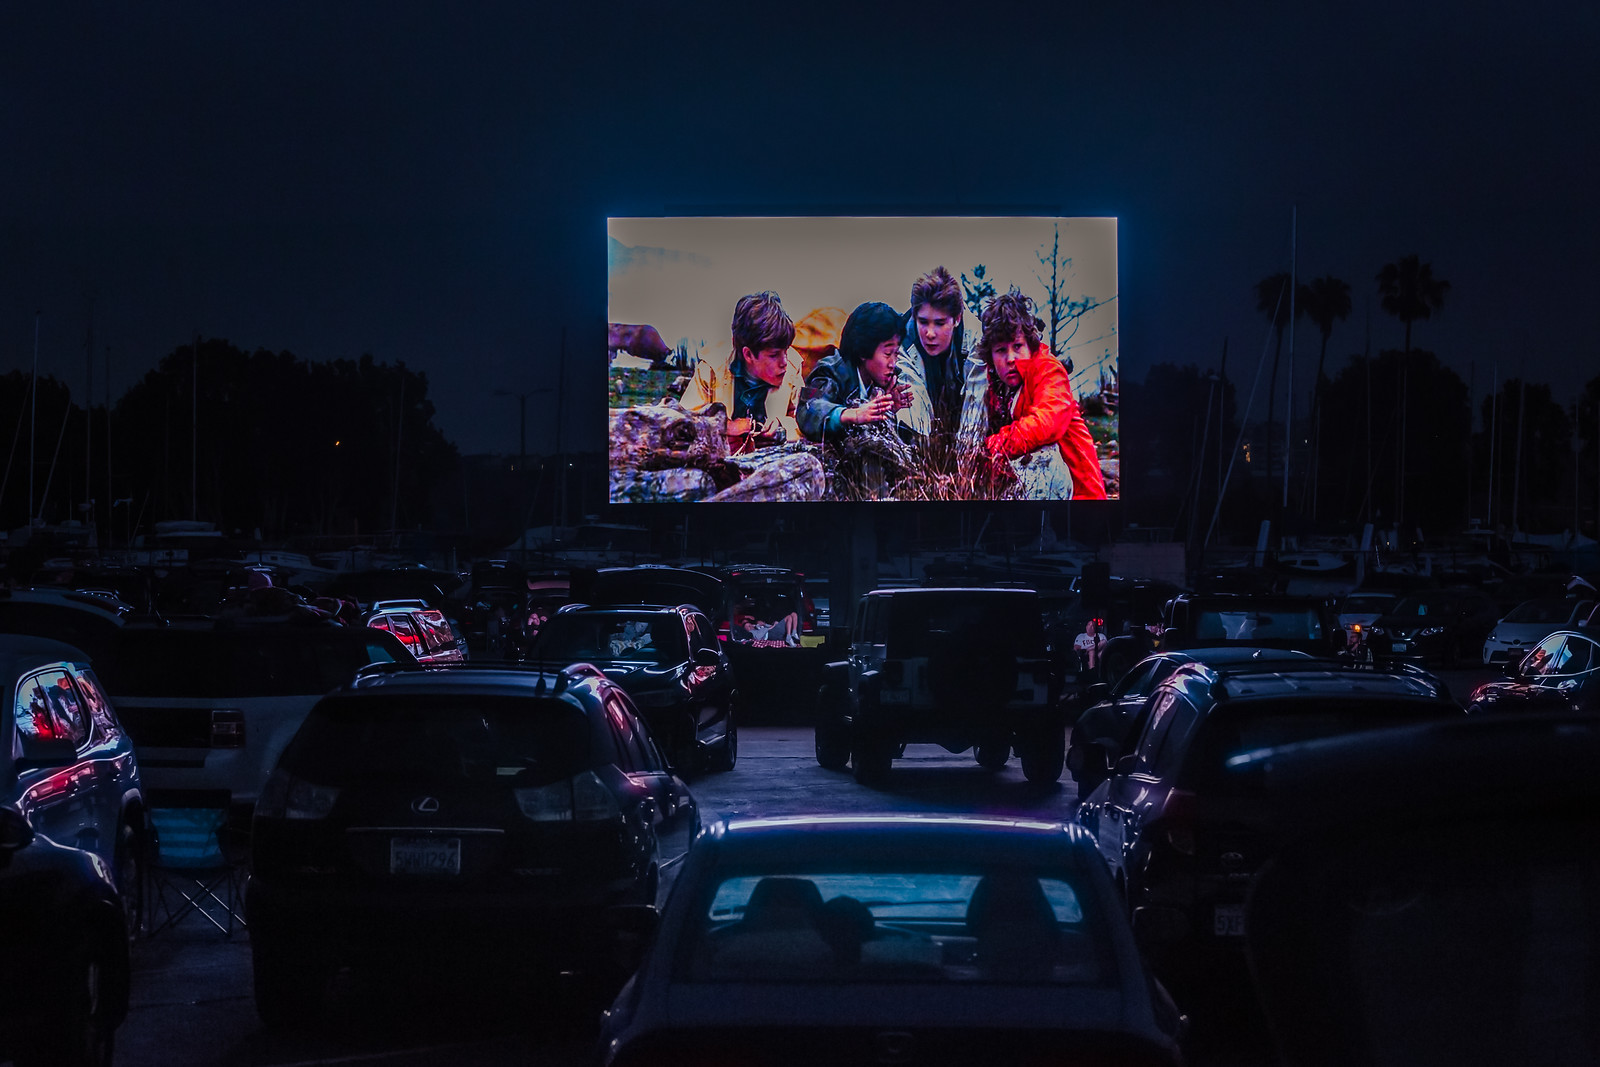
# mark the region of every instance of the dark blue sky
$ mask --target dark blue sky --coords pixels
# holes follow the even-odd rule
[[[1227,334],[1230,373],[1245,391],[1266,337],[1253,283],[1289,265],[1289,208],[1299,204],[1299,271],[1349,280],[1356,310],[1334,333],[1330,366],[1361,348],[1368,307],[1374,348],[1401,346],[1401,326],[1378,308],[1373,277],[1385,262],[1415,251],[1452,285],[1443,315],[1413,335],[1486,390],[1492,367],[1550,382],[1564,401],[1600,369],[1590,307],[1599,286],[1595,176],[1600,16],[1592,5],[1329,4],[1107,5],[1108,12],[1046,4],[701,6],[652,4],[242,4],[12,4],[0,11],[0,370],[30,365],[35,309],[41,310],[40,367],[82,390],[86,292],[94,291],[97,346],[111,346],[115,393],[196,332],[321,360],[371,353],[428,372],[442,429],[467,452],[516,448],[516,402],[490,394],[553,382],[562,326],[569,330],[568,422],[591,447],[601,441],[606,215],[779,209],[925,211],[1016,209],[1120,217],[1123,373],[1137,379],[1155,361],[1214,363]],[[530,401],[530,450],[553,447],[553,397]],[[1317,334],[1301,327],[1297,386],[1308,386]]]

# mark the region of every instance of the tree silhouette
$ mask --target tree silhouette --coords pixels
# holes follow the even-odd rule
[[[1297,306],[1319,329],[1321,343],[1314,385],[1312,406],[1314,471],[1311,481],[1314,490],[1320,472],[1320,457],[1321,405],[1327,349],[1335,321],[1347,319],[1352,308],[1349,283],[1332,276],[1324,276],[1298,288]],[[1314,503],[1311,514],[1315,517]]]
[[[1269,381],[1265,458],[1265,467],[1269,480],[1272,475],[1273,463],[1274,415],[1277,377],[1282,347],[1284,331],[1289,322],[1290,306],[1290,274],[1280,272],[1258,282],[1256,286],[1257,309],[1268,317],[1276,333],[1276,343]],[[1303,313],[1296,307],[1296,318]]]
[[[1412,324],[1417,320],[1431,318],[1433,312],[1441,310],[1450,285],[1448,281],[1434,278],[1431,265],[1421,263],[1418,255],[1413,253],[1385,265],[1376,277],[1383,310],[1399,319],[1405,327],[1405,343],[1400,388],[1400,420],[1396,486],[1396,524],[1402,523],[1404,515],[1409,407],[1408,390]]]
[[[1036,278],[1045,290],[1046,298],[1042,305],[1048,312],[1048,342],[1053,355],[1065,361],[1068,357],[1064,349],[1069,346],[1084,315],[1107,302],[1087,295],[1073,300],[1067,287],[1067,275],[1071,272],[1072,261],[1070,257],[1061,258],[1059,243],[1059,221],[1047,253],[1042,244],[1036,254],[1041,266],[1049,272],[1049,278],[1036,271]],[[1059,334],[1070,324],[1071,328],[1063,341]]]
[[[978,264],[972,270],[972,279],[969,279],[966,273],[961,273],[960,280],[964,294],[965,303],[975,316],[981,316],[983,301],[996,294],[996,289],[992,281],[986,279],[987,269],[984,264]]]

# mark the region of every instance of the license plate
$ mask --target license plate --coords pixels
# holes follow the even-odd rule
[[[1245,933],[1245,914],[1243,905],[1232,905],[1230,906],[1217,906],[1214,911],[1214,920],[1213,929],[1216,937],[1243,937]]]
[[[390,847],[391,873],[397,875],[460,875],[460,839],[410,838],[392,838]]]
[[[1393,642],[1393,650],[1399,652],[1408,650],[1409,646],[1408,642],[1400,641]]]

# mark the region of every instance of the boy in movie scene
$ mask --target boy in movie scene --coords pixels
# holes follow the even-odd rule
[[[984,443],[990,454],[1008,460],[1018,478],[1025,499],[1107,499],[1095,445],[1073,394],[1067,371],[1043,341],[1032,301],[1013,285],[1007,293],[993,298],[984,306],[978,354],[986,365],[987,385],[985,404],[990,432]]]
[[[714,404],[721,404],[728,417],[726,433],[731,454],[797,439],[799,432],[795,416],[801,388],[800,359],[790,348],[795,336],[795,325],[783,308],[777,292],[765,291],[739,298],[732,318],[732,349],[726,357],[702,355],[681,398],[682,408],[693,414],[707,414]]]
[[[878,301],[860,304],[848,318],[842,330],[838,352],[820,359],[802,389],[798,414],[799,429],[808,441],[820,442],[837,437],[849,427],[886,423],[911,400],[906,386],[896,381],[897,363],[902,342],[902,316],[888,305]]]
[[[938,433],[951,434],[959,430],[967,379],[981,380],[985,368],[974,356],[974,338],[963,326],[963,296],[959,283],[942,264],[918,278],[911,287],[909,308],[903,327],[904,340],[898,358],[899,377],[909,390],[910,404],[896,413],[897,422],[926,438]]]

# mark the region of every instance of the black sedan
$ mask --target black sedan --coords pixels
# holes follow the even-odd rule
[[[1176,1063],[1182,1022],[1167,996],[1145,971],[1113,887],[1087,835],[1073,827],[1003,817],[953,816],[802,816],[720,822],[700,836],[676,883],[648,957],[604,1017],[602,1060],[611,1067],[669,1064],[895,1064]]]
[[[1477,589],[1442,589],[1415,593],[1404,598],[1372,623],[1366,634],[1366,648],[1376,660],[1433,661],[1452,667],[1459,660],[1477,661],[1486,637],[1500,619],[1501,609],[1491,597]]]
[[[291,742],[257,802],[252,831],[252,874],[247,893],[257,1010],[268,1025],[285,1026],[314,1019],[328,978],[342,964],[405,969],[424,961],[474,959],[491,971],[524,969],[534,978],[568,969],[595,973],[611,959],[616,932],[606,921],[609,907],[655,903],[663,865],[683,853],[697,826],[697,809],[686,787],[670,770],[624,692],[592,666],[547,673],[503,667],[463,667],[369,675],[319,701]]]
[[[675,767],[685,770],[732,770],[737,758],[737,725],[733,711],[735,692],[732,670],[706,615],[689,604],[672,607],[593,608],[574,605],[562,609],[545,623],[528,656],[533,661],[550,665],[584,662],[595,664],[627,691],[665,747]]]

